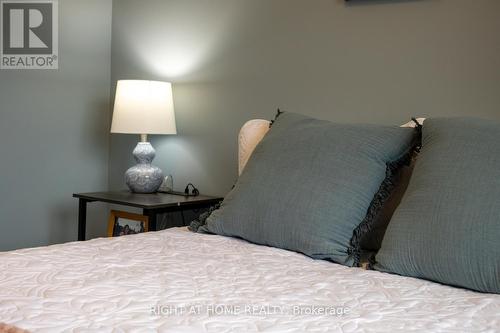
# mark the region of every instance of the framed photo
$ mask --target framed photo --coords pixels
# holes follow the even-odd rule
[[[148,231],[148,217],[141,215],[127,212],[111,210],[108,222],[108,237],[115,237],[146,232]]]

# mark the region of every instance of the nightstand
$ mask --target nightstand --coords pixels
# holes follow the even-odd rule
[[[157,231],[157,214],[187,210],[208,208],[220,202],[224,198],[199,195],[195,197],[161,193],[147,194],[138,194],[127,191],[112,191],[110,192],[78,193],[72,196],[79,199],[78,232],[78,241],[84,241],[86,232],[86,219],[87,203],[94,202],[102,202],[143,209],[143,215],[148,216],[149,220],[149,231]]]

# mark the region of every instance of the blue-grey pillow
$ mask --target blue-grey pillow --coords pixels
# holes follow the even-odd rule
[[[325,259],[348,265],[359,265],[361,236],[371,230],[370,219],[376,216],[391,187],[390,179],[398,165],[407,160],[413,149],[417,135],[414,129],[391,126],[336,124],[297,114],[285,112],[278,116],[270,130],[256,148],[232,191],[226,197],[219,208],[191,224],[191,228],[197,231],[237,237],[256,243],[300,252],[314,258]]]
[[[424,122],[422,149],[417,160],[409,186],[387,229],[380,251],[376,257],[376,269],[397,274],[427,279],[442,283],[471,289],[484,292],[500,293],[500,124],[490,121],[467,118],[429,119]]]

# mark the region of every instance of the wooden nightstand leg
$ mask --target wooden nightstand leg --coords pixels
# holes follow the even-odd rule
[[[148,230],[151,231],[157,231],[157,212],[154,210],[143,209],[143,215],[148,216],[149,221],[148,222]]]
[[[85,241],[86,235],[86,220],[87,200],[79,198],[79,204],[78,225],[78,241]]]

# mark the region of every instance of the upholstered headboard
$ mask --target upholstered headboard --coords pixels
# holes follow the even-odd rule
[[[238,160],[239,174],[240,176],[244,168],[255,148],[269,130],[271,122],[267,120],[259,119],[254,119],[245,123],[241,129],[239,133],[238,142],[239,147],[238,154]],[[412,121],[411,121],[401,126],[402,127],[414,127],[417,125]],[[418,118],[417,120],[421,125],[426,118]]]
[[[251,120],[244,124],[239,133],[238,144],[239,146],[238,157],[239,174],[240,176],[247,162],[254,150],[257,145],[262,139],[270,128],[270,121],[261,119],[255,119]]]

